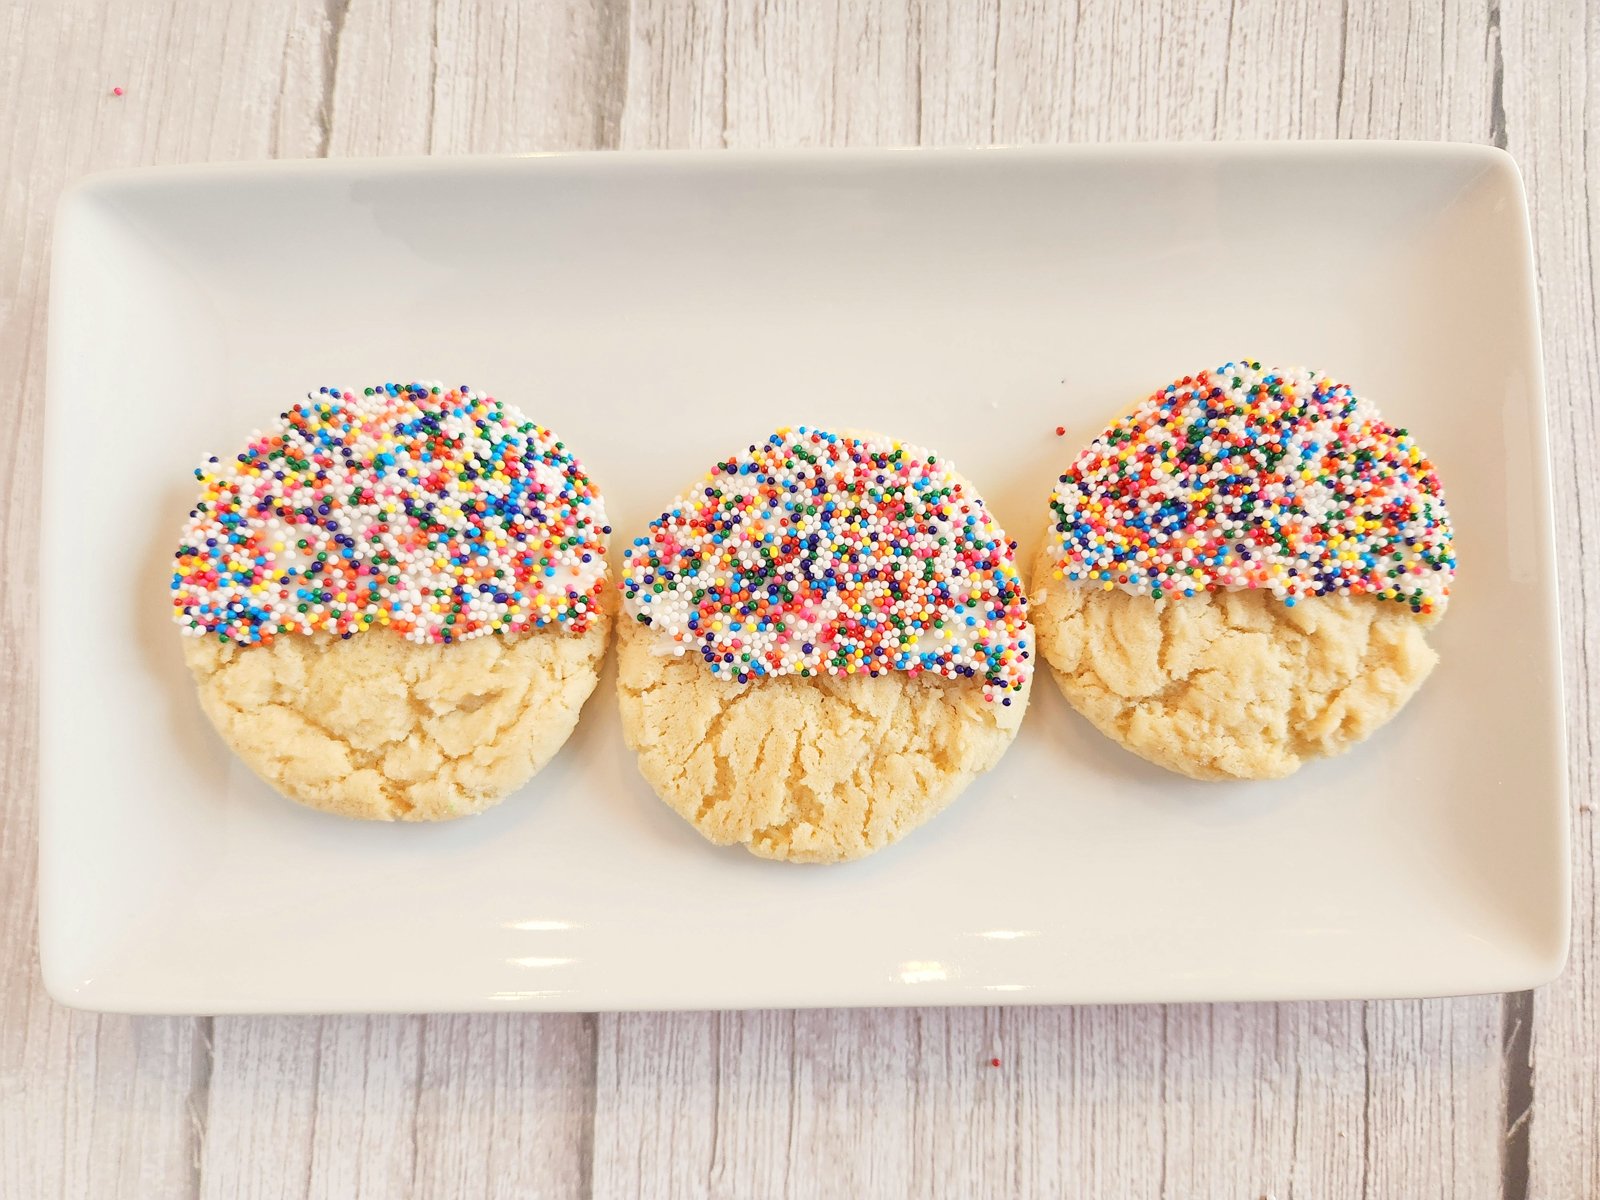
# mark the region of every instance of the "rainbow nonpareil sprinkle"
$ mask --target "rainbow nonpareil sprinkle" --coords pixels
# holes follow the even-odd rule
[[[552,433],[484,393],[432,383],[384,384],[356,392],[324,387],[293,407],[231,460],[212,458],[195,472],[202,491],[182,534],[171,584],[175,619],[186,633],[249,645],[267,643],[280,634],[325,632],[345,637],[374,627],[387,628],[417,643],[452,643],[484,635],[556,626],[585,631],[605,584],[605,536],[610,533],[600,496],[576,459]]]
[[[764,676],[882,675],[892,671],[984,680],[986,696],[1008,705],[1031,672],[1031,636],[1013,550],[984,504],[942,458],[890,439],[848,437],[801,427],[781,430],[746,452],[717,464],[699,486],[677,499],[626,551],[621,583],[628,612],[673,641],[677,654],[693,648],[718,679],[741,682]]]
[[[1407,605],[1419,615],[1440,612],[1447,602],[1456,563],[1450,521],[1437,473],[1406,430],[1385,424],[1372,405],[1320,371],[1266,369],[1259,362],[1243,361],[1185,377],[1157,392],[1095,439],[1060,478],[1051,498],[1056,578],[1159,598],[1242,588],[1267,589],[1291,606],[1305,597],[1369,595]]]

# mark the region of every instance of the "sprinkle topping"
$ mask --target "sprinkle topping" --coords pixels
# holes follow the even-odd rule
[[[887,439],[848,437],[801,427],[784,429],[713,468],[699,486],[682,495],[625,551],[621,585],[628,611],[672,640],[671,653],[693,646],[717,678],[741,682],[760,676],[883,675],[892,670],[985,680],[985,697],[1007,704],[1032,671],[1024,595],[1014,564],[1014,549],[982,502],[943,460],[923,449]]]
[[[599,494],[563,443],[512,407],[479,392],[431,383],[384,384],[356,392],[324,387],[288,411],[230,461],[213,457],[195,472],[202,489],[181,536],[171,584],[175,618],[188,636],[215,634],[225,641],[264,645],[280,634],[324,631],[346,637],[374,626],[386,627],[416,643],[452,643],[491,633],[514,633],[556,625],[584,632],[605,582],[605,535],[610,533]]]
[[[1052,493],[1056,577],[1158,598],[1229,589],[1265,588],[1291,606],[1305,596],[1368,595],[1405,604],[1418,614],[1439,613],[1446,604],[1456,563],[1450,522],[1437,473],[1405,429],[1384,424],[1373,405],[1319,371],[1264,369],[1260,362],[1241,361],[1177,380],[1117,421],[1082,451]]]

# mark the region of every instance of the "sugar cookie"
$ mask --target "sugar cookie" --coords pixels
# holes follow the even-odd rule
[[[1035,567],[1031,598],[1042,653],[1067,698],[1105,734],[1161,766],[1202,779],[1282,777],[1310,758],[1343,752],[1394,716],[1437,661],[1423,634],[1446,607],[1455,568],[1452,531],[1438,476],[1406,430],[1386,425],[1372,405],[1319,371],[1270,369],[1246,360],[1185,377],[1151,396],[1082,451],[1054,488],[1046,537]]]
[[[481,811],[527,781],[563,744],[597,678],[608,634],[605,512],[599,493],[562,442],[506,404],[468,388],[390,383],[352,392],[326,387],[294,406],[230,460],[212,459],[195,473],[201,487],[175,558],[171,601],[204,708],[227,743],[264,779],[290,798],[327,811],[371,819],[436,820]]]
[[[741,844],[761,856],[819,863],[855,858],[886,846],[940,810],[999,759],[1019,727],[1032,679],[1032,637],[1011,544],[973,489],[935,454],[876,435],[842,435],[803,428],[784,430],[721,463],[675,502],[626,550],[621,582],[625,615],[619,646],[619,693],[625,733],[645,776],[666,802],[713,842]]]

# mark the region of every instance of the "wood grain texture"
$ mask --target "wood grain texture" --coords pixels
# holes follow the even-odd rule
[[[293,1020],[218,1019],[202,1194],[228,1197],[394,1195],[483,1196],[574,1195],[586,1192],[595,1058],[592,1018],[561,1016]],[[607,147],[617,144],[626,42],[626,5],[486,5],[409,0],[354,2],[329,10],[320,44],[295,47],[293,71],[320,81],[315,154],[439,154]],[[280,1141],[285,1148],[282,1170],[264,1175],[256,1168]]]
[[[1502,119],[1508,147],[1522,165],[1532,212],[1551,425],[1559,542],[1565,548],[1561,574],[1564,673],[1568,704],[1569,778],[1575,802],[1572,955],[1565,975],[1534,995],[1526,1016],[1531,1026],[1525,1053],[1532,1061],[1511,1066],[1532,1068],[1527,1108],[1512,1115],[1513,1140],[1525,1137],[1531,1196],[1544,1200],[1600,1196],[1600,908],[1600,825],[1595,808],[1600,771],[1594,701],[1600,674],[1600,487],[1599,341],[1600,227],[1600,64],[1600,9],[1591,4],[1509,5],[1501,14],[1505,78]]]
[[[558,0],[477,4],[464,0],[328,0],[16,3],[0,8],[0,392],[8,436],[0,440],[0,678],[7,728],[0,763],[0,1196],[514,1196],[1021,1195],[1574,1197],[1600,1195],[1600,1015],[1592,680],[1600,678],[1595,543],[1600,536],[1595,134],[1600,125],[1600,10],[1573,0],[1487,0],[1436,5],[1304,0]],[[458,153],[596,147],[892,145],[1330,136],[1456,138],[1506,145],[1523,165],[1535,224],[1563,558],[1563,614],[1577,825],[1574,960],[1565,978],[1534,996],[1393,1003],[519,1017],[131,1019],[70,1013],[39,990],[34,933],[34,568],[46,271],[51,213],[60,188],[89,169],[162,162],[384,153]]]
[[[595,1061],[592,1019],[499,1016],[260,1018],[218,1020],[208,1089],[201,1194],[208,1197],[494,1196],[577,1195],[587,1191]]]
[[[1097,1194],[1124,1186],[1161,1195],[1502,1195],[1502,1001],[1490,997],[1419,1003],[797,1015],[793,1029],[771,1014],[602,1017],[596,1141],[597,1195],[803,1194],[819,1180],[842,1193],[872,1194],[890,1180],[911,1180],[914,1195]],[[745,5],[637,4],[623,145],[809,145],[862,128],[880,143],[962,144],[1251,136],[1487,137],[1496,74],[1486,8],[1441,16],[1371,5],[1343,24],[1322,6],[1138,5],[1097,7],[1092,26],[1073,3],[861,5],[847,0],[832,5],[764,4],[755,23]],[[983,1069],[985,1040],[1018,1046],[1018,1066]],[[772,1172],[767,1154],[787,1143],[786,1174]],[[1045,1114],[1097,1114],[1066,1130]],[[767,1153],[735,1158],[725,1148],[756,1142]],[[641,56],[638,32],[670,52]],[[881,35],[864,46],[855,32],[868,23]]]
[[[0,1196],[41,1197],[188,1195],[194,1191],[204,1123],[204,1083],[211,1070],[204,1023],[186,1019],[145,1020],[74,1013],[50,1004],[39,985],[35,930],[35,642],[40,402],[43,392],[45,293],[50,221],[62,187],[88,170],[163,162],[262,157],[273,152],[284,45],[297,36],[314,36],[295,9],[223,5],[133,9],[78,0],[58,5],[10,4],[0,11],[0,139],[6,163],[0,201],[0,391],[6,434],[0,441],[4,512],[0,528],[0,682],[6,730],[0,752],[5,814],[0,822]]]

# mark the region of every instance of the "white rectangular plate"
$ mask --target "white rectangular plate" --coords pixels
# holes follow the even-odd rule
[[[1514,164],[1486,147],[1301,144],[953,152],[619,155],[194,168],[96,177],[62,203],[52,299],[42,594],[41,947],[51,994],[85,1008],[166,1012],[659,1008],[1410,996],[1524,988],[1552,978],[1566,956],[1568,898],[1563,724],[1541,370],[1525,204]],[[486,815],[436,827],[354,824],[284,802],[225,751],[198,709],[167,612],[168,561],[202,455],[229,450],[312,387],[431,376],[489,389],[560,432],[589,466],[625,539],[716,459],[787,422],[873,428],[946,452],[986,496],[1030,562],[1056,473],[1117,410],[1175,377],[1237,356],[1326,368],[1415,432],[1440,468],[1459,533],[1459,586],[1434,640],[1442,662],[1411,706],[1363,747],[1277,783],[1200,785],[1153,768],[1102,738],[1042,679],[1019,739],[1000,765],[936,820],[871,860],[806,869],[709,846],[652,795],[622,743],[609,672],[567,748],[533,783]]]

